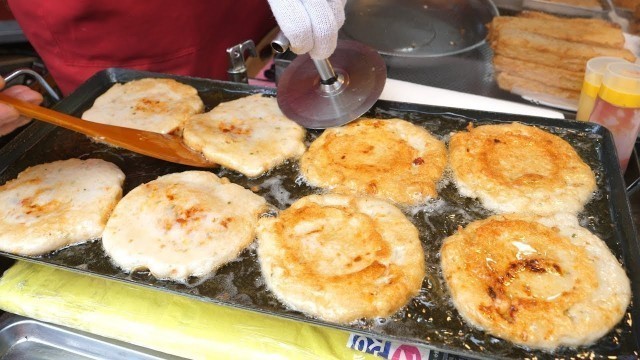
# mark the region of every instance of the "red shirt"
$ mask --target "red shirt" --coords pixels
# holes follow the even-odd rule
[[[108,67],[119,67],[209,78],[226,79],[226,71],[229,65],[226,49],[251,38],[257,44],[276,24],[266,0],[156,0],[152,1],[130,0],[8,0],[9,6],[28,39],[44,62],[59,87],[65,95],[69,93],[95,73]]]

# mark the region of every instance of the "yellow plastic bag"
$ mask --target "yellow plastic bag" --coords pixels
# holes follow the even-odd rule
[[[204,302],[178,295],[28,262],[17,262],[0,279],[0,307],[5,311],[127,342],[166,353],[193,359],[349,359],[368,360],[381,358],[348,348],[349,332],[308,324]]]

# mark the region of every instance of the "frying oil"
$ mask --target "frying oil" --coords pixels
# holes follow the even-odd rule
[[[439,196],[421,205],[402,209],[405,214],[417,227],[425,254],[426,275],[420,293],[398,312],[388,318],[357,321],[342,328],[367,330],[382,337],[389,336],[406,338],[440,347],[445,346],[494,356],[514,358],[549,358],[560,357],[591,358],[598,354],[632,353],[633,349],[630,312],[625,315],[625,320],[591,347],[578,350],[561,349],[552,354],[524,349],[468,326],[461,318],[453,306],[440,269],[439,253],[443,240],[455,232],[458,227],[492,215],[477,200],[460,197],[448,174],[438,185]],[[287,308],[267,290],[259,268],[255,242],[235,260],[207,276],[188,280],[182,283],[156,279],[144,272],[126,274],[112,266],[96,242],[85,246],[67,248],[50,255],[48,261],[69,265],[114,277],[145,284],[167,291],[190,294],[206,301],[220,302],[229,306],[245,306],[262,311],[290,316],[305,321],[317,321]],[[610,193],[601,163],[602,139],[596,134],[547,126],[543,128],[569,141],[595,172],[599,190],[580,215],[580,223],[605,240],[620,260],[623,246],[615,241],[608,200]],[[66,131],[57,131],[40,145],[56,149],[53,156],[65,158],[81,155],[112,158],[125,172],[127,176],[125,192],[141,183],[170,172],[185,171],[184,167],[152,160],[136,155],[120,158],[104,150],[104,145],[95,143],[78,146],[78,136]],[[260,177],[249,178],[225,168],[213,169],[214,173],[261,195],[274,207],[269,214],[285,209],[298,199],[307,195],[322,193],[320,189],[309,186],[301,176],[296,161],[289,161]],[[368,115],[382,118],[399,117],[425,127],[446,143],[452,131],[463,131],[471,120],[477,125],[496,121],[483,119],[474,119],[449,113],[431,113],[401,109],[395,110],[391,107],[376,108]],[[41,153],[25,160],[27,164],[45,162],[41,157],[52,154]],[[307,146],[322,132],[310,129],[306,140]]]

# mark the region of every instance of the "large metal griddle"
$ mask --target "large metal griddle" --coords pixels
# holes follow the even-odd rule
[[[374,337],[396,339],[456,354],[484,358],[604,358],[611,356],[626,359],[636,359],[639,353],[640,315],[637,304],[633,304],[621,323],[594,345],[577,349],[562,349],[553,354],[527,350],[467,326],[451,304],[439,267],[439,250],[443,240],[461,226],[490,215],[477,201],[460,197],[452,183],[443,183],[438,200],[420,208],[406,209],[405,214],[418,228],[425,252],[427,274],[420,294],[405,307],[388,319],[356,322],[348,325],[338,325],[311,318],[286,308],[266,289],[257,261],[255,243],[243,252],[238,259],[224,266],[208,279],[191,279],[186,284],[156,279],[145,272],[125,273],[113,265],[102,249],[100,240],[74,246],[40,257],[26,257],[0,252],[2,256],[30,261],[179,294],[200,300],[256,312],[256,316],[272,315],[364,334]],[[400,117],[424,127],[446,142],[452,131],[464,130],[468,123],[481,124],[517,121],[541,127],[569,141],[596,173],[599,191],[580,216],[581,223],[603,239],[626,268],[632,282],[633,302],[640,298],[640,250],[610,132],[598,124],[380,101],[366,115],[381,118]],[[138,185],[169,173],[191,170],[185,166],[165,162],[93,142],[82,135],[46,124],[35,122],[0,151],[0,184],[12,179],[28,166],[68,158],[99,158],[116,163],[126,174],[125,193]],[[196,87],[208,110],[219,103],[255,93],[274,95],[274,90],[241,84],[120,69],[109,69],[97,74],[55,107],[59,111],[79,115],[113,84],[146,77],[170,77]],[[283,210],[298,198],[319,191],[301,183],[296,162],[288,162],[260,178],[251,179],[225,168],[209,170],[247,188],[259,188],[257,192],[278,208]],[[321,130],[310,130],[307,139],[309,143],[320,134]]]

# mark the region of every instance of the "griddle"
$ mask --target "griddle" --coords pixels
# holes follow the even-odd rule
[[[203,301],[255,312],[257,316],[271,315],[363,334],[370,337],[392,339],[425,346],[432,349],[469,357],[514,359],[529,358],[545,359],[558,358],[609,358],[636,359],[639,355],[640,314],[635,301],[640,298],[640,250],[611,135],[603,126],[591,123],[429,106],[396,102],[378,101],[365,116],[380,118],[398,117],[424,127],[446,142],[451,132],[464,130],[471,121],[476,125],[516,121],[540,127],[567,140],[595,172],[599,190],[580,215],[580,223],[604,240],[618,259],[623,263],[632,282],[633,302],[621,322],[609,333],[591,346],[574,349],[560,349],[553,353],[528,350],[467,326],[452,305],[439,266],[439,250],[444,239],[455,232],[458,227],[492,215],[478,201],[460,196],[451,182],[445,180],[440,184],[439,198],[423,206],[402,210],[418,229],[424,250],[427,273],[420,293],[396,313],[386,319],[362,320],[346,325],[331,323],[312,318],[284,307],[266,287],[261,275],[254,243],[236,259],[205,278],[192,278],[184,283],[156,279],[147,272],[141,271],[128,274],[113,265],[103,250],[99,240],[73,246],[39,257],[27,257],[0,252],[5,257],[35,262],[83,273],[179,294]],[[126,175],[124,194],[135,187],[165,174],[194,169],[189,167],[166,162],[94,142],[82,135],[44,123],[35,122],[0,150],[0,184],[12,179],[28,166],[70,158],[100,158],[118,165]],[[115,83],[150,77],[172,78],[195,87],[209,111],[219,103],[257,93],[275,97],[274,89],[212,80],[113,68],[97,73],[74,92],[55,106],[56,110],[79,116],[92,105],[93,101]],[[258,189],[257,193],[279,209],[285,209],[298,198],[320,191],[301,182],[297,162],[291,160],[259,178],[248,178],[234,171],[221,167],[210,171],[246,188]],[[310,144],[322,130],[309,130],[306,141]]]

